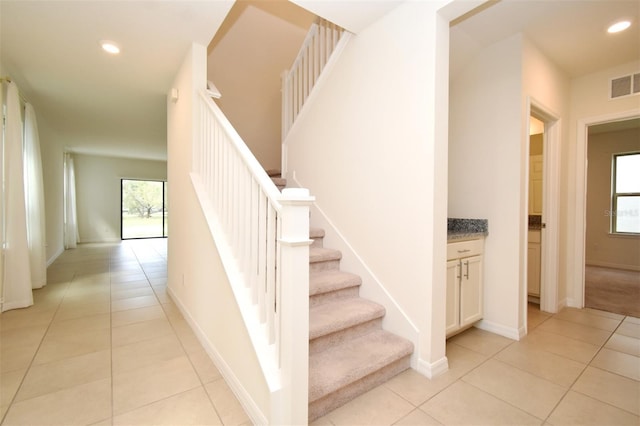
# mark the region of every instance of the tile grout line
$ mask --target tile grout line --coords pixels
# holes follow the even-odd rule
[[[110,375],[111,381],[110,386],[111,392],[110,399],[111,411],[110,422],[112,426],[113,426],[114,422],[114,417],[115,413],[114,408],[114,393],[115,395],[114,386],[113,357],[113,326],[112,303],[112,265],[113,247],[109,251],[109,318],[110,328],[109,332],[110,338]]]
[[[409,414],[417,409],[432,417],[434,417],[419,408],[423,405],[443,392],[448,389],[456,383],[462,381],[463,377],[479,368],[493,358],[499,353],[518,341],[512,341],[503,348],[499,350],[493,355],[488,355],[474,350],[458,344],[452,341],[451,344],[455,344],[465,349],[480,355],[488,357],[471,369],[460,376],[425,400],[418,405],[415,405],[393,389],[387,386],[387,382],[381,384],[393,393],[414,407],[414,409]],[[478,388],[481,391],[498,399],[503,400],[483,390]],[[471,383],[465,382],[465,383],[473,386]],[[396,420],[396,423],[402,419],[403,418]]]
[[[591,358],[585,365],[581,372],[577,376],[567,389],[567,390],[562,397],[555,405],[547,417],[544,420],[545,424],[553,414],[571,391],[579,393],[593,399],[595,399],[602,403],[612,406],[612,405],[600,400],[576,391],[572,389],[584,374],[586,370],[590,367],[593,361],[604,347],[611,337],[620,326],[626,317],[624,316],[614,330],[609,332],[609,336],[599,347],[599,348]],[[575,324],[576,322],[568,321],[566,322],[571,322]],[[596,327],[590,327],[592,328],[599,329]]]
[[[194,390],[195,389],[202,388],[206,395],[219,420],[222,421],[220,416],[208,393],[204,387],[204,384],[193,363],[182,341],[179,337],[173,324],[169,319],[166,311],[158,297],[144,268],[143,265],[134,248],[131,248],[136,260],[142,271],[148,284],[151,288],[158,303],[163,312],[164,315],[180,345],[185,356],[193,369],[200,384],[199,386],[174,394],[167,396],[158,400],[149,402],[141,406],[128,411],[126,413],[134,411],[144,407],[146,407],[158,402],[163,401]],[[164,261],[166,266],[166,258],[159,256]],[[114,415],[112,412],[112,426]],[[154,247],[154,250],[158,254]]]
[[[169,318],[169,316],[162,303],[160,305],[163,312],[169,323],[172,330],[176,336],[184,353],[197,376],[201,386],[216,415],[222,424],[222,417],[218,410],[209,393],[206,389],[205,384],[199,374],[187,350],[182,341],[178,336],[178,334],[173,323]],[[220,380],[224,380],[223,376],[209,383],[211,383]],[[209,357],[207,351],[203,349],[203,350],[208,359]],[[211,360],[212,364],[214,362]]]
[[[502,399],[468,382],[464,381],[464,377],[476,370],[492,359],[498,362],[502,362],[507,365],[520,371],[531,375],[539,379],[564,388],[565,387],[552,382],[545,378],[532,373],[517,366],[501,361],[496,358],[499,354],[506,350],[519,341],[513,341],[508,344],[493,354],[488,356],[486,359],[468,371],[424,401],[417,406],[392,389],[385,385],[385,387],[416,408],[410,412],[420,409],[420,406],[426,403],[456,383],[462,381],[466,384],[470,385],[483,392],[507,404],[540,420],[545,423],[558,406],[564,399],[573,386],[579,379],[595,357],[615,332],[615,330],[610,332],[609,338],[604,343],[600,345],[600,348],[592,358],[585,366],[581,372],[566,390],[562,396],[550,411],[546,418],[542,419]],[[557,315],[555,314],[551,314],[533,328],[531,331]],[[482,355],[487,355],[461,345],[460,346],[475,353]],[[563,356],[541,349],[539,350],[559,356]],[[621,325],[625,318],[622,319],[616,328],[617,329]],[[576,324],[584,325],[584,324],[568,321],[564,321]],[[454,341],[450,343],[456,344]],[[594,327],[589,327],[592,328],[598,328]]]
[[[65,297],[69,287],[75,278],[76,276],[75,271],[70,281],[66,282],[66,287],[63,295],[56,307],[55,311],[48,324],[28,365],[12,398],[7,406],[7,409],[3,416],[0,420],[0,425],[4,424],[5,420],[13,406],[16,401],[15,400],[19,392],[23,385],[25,380],[31,369],[34,361],[37,356],[40,349],[44,340],[47,335]]]

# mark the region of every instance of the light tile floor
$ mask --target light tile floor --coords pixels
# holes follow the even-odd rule
[[[8,311],[0,315],[0,417],[2,425],[144,425],[240,425],[252,423],[166,292],[166,240],[149,240],[132,240],[117,244],[80,245],[77,249],[67,251],[48,268],[48,286],[34,291],[35,304],[31,308]]]
[[[450,339],[447,344],[449,371],[431,381],[412,370],[407,370],[386,383],[315,421],[315,425],[596,425],[640,425],[640,319],[595,310],[567,308],[554,315],[541,312],[536,305],[530,305],[528,312],[528,335],[518,342],[475,328]]]
[[[43,289],[34,291],[35,305],[27,309],[4,312],[0,317],[0,414],[4,425],[22,424],[39,425],[63,424],[128,425],[156,424],[185,425],[250,424],[250,420],[166,293],[166,240],[137,240],[119,244],[85,245],[64,253],[48,270],[49,284]],[[529,307],[529,336],[517,342],[474,328],[449,340],[447,347],[450,371],[430,381],[411,369],[314,422],[318,425],[510,425],[521,424],[576,425],[640,425],[640,319],[600,311],[568,309],[554,315],[542,313],[533,305]]]

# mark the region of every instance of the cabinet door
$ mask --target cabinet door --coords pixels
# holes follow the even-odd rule
[[[462,258],[461,263],[460,306],[460,326],[463,327],[476,321],[482,318],[483,314],[483,297],[482,274],[482,256],[475,256],[467,258]]]
[[[446,305],[446,334],[448,335],[459,328],[459,321],[460,315],[459,304],[460,296],[459,292],[460,286],[460,261],[456,259],[447,262]]]
[[[528,263],[527,278],[528,294],[535,296],[540,296],[540,277],[541,273],[540,269],[541,257],[541,247],[539,243],[528,243]]]
[[[543,191],[543,160],[542,155],[531,156],[530,159],[529,200],[530,203],[529,208],[529,213],[535,215],[542,215]]]

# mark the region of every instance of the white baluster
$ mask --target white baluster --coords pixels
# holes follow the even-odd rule
[[[275,276],[275,248],[276,240],[275,235],[276,212],[271,205],[267,205],[266,228],[266,311],[267,317],[268,343],[271,344],[275,343],[275,303],[276,299]]]

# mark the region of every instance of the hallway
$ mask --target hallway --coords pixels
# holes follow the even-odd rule
[[[166,292],[166,240],[130,240],[122,243],[85,245],[65,252],[48,270],[49,285],[34,292],[35,305],[26,309],[9,311],[0,315],[0,407],[4,425],[221,425],[248,425],[250,420]],[[640,319],[589,309],[580,310],[568,308],[553,316],[529,305],[529,335],[518,342],[475,328],[450,339],[447,344],[449,371],[431,381],[410,369],[312,423],[316,425],[479,425],[548,424],[637,425],[640,421]]]
[[[73,250],[66,250],[48,269],[48,286],[34,292],[34,305],[26,309],[7,311],[1,315],[0,401],[2,424],[54,425],[90,424],[109,425],[172,424],[243,425],[251,422],[176,307],[166,294],[166,239],[149,239],[110,244],[84,244]]]

